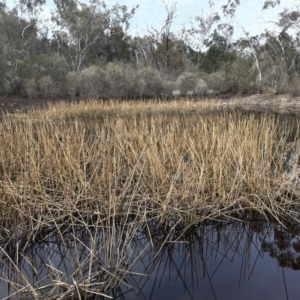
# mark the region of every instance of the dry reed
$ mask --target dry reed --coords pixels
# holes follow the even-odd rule
[[[299,132],[287,122],[280,122],[275,115],[247,113],[227,108],[220,102],[208,101],[194,102],[186,101],[164,103],[154,102],[103,102],[91,101],[74,104],[61,103],[43,110],[36,109],[24,114],[4,116],[0,124],[0,209],[3,240],[16,235],[34,240],[41,227],[53,226],[61,233],[64,225],[78,225],[78,221],[88,229],[90,223],[99,228],[113,228],[112,224],[126,224],[130,218],[136,226],[147,226],[147,220],[154,220],[172,230],[179,225],[186,228],[204,221],[222,218],[246,218],[249,214],[271,216],[279,221],[286,217],[298,218],[299,206],[299,184],[298,173],[299,149],[297,142]],[[117,284],[122,280],[114,275],[111,279]],[[71,293],[77,288],[73,283]],[[85,280],[78,288],[83,289]],[[81,264],[77,261],[75,270]]]
[[[229,110],[219,111],[220,103],[196,102],[180,102],[156,104],[152,103],[108,103],[84,102],[70,107],[65,104],[51,107],[45,111],[35,110],[26,115],[17,115],[4,118],[0,125],[0,175],[2,179],[0,185],[2,222],[14,223],[14,218],[29,224],[34,220],[43,222],[50,210],[59,220],[77,208],[85,215],[100,215],[104,217],[110,214],[139,213],[136,208],[143,203],[147,212],[158,217],[161,222],[184,220],[188,223],[230,214],[241,209],[253,210],[262,213],[267,211],[276,216],[284,212],[291,203],[287,193],[297,199],[299,192],[297,168],[298,160],[294,158],[295,162],[287,177],[284,165],[287,144],[291,145],[291,130],[287,123],[280,124],[274,115],[258,115]],[[298,157],[297,147],[294,147],[294,156]],[[298,132],[293,137],[296,144]]]

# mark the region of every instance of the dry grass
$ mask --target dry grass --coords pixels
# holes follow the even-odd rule
[[[261,212],[269,211],[274,215],[282,214],[290,200],[284,196],[286,191],[298,197],[298,184],[294,184],[297,176],[295,172],[285,176],[284,158],[287,143],[291,144],[291,128],[285,123],[279,124],[275,116],[247,114],[230,110],[220,110],[220,103],[213,102],[133,103],[99,103],[91,101],[70,106],[62,103],[45,111],[36,110],[26,115],[17,115],[5,118],[1,124],[0,167],[1,180],[0,187],[3,221],[8,220],[9,224],[18,214],[18,220],[31,224],[32,218],[42,222],[50,210],[60,220],[78,208],[83,215],[101,215],[104,219],[108,214],[119,215],[138,212],[136,208],[143,203],[146,212],[158,217],[161,222],[184,220],[187,224],[207,218],[213,218],[245,208]],[[299,133],[293,133],[295,142]],[[299,162],[295,159],[295,171]],[[298,156],[296,147],[294,156]]]
[[[245,113],[231,109],[225,109],[221,103],[212,101],[193,102],[187,101],[162,103],[156,102],[102,102],[90,101],[72,105],[61,103],[44,110],[33,110],[27,114],[5,116],[0,124],[0,208],[2,241],[16,235],[34,240],[41,228],[53,226],[62,234],[62,226],[80,224],[88,229],[90,224],[99,228],[114,228],[114,224],[127,224],[129,219],[136,227],[147,226],[147,220],[154,220],[172,230],[179,225],[185,228],[202,222],[226,217],[243,218],[250,214],[272,216],[279,221],[286,217],[298,217],[300,196],[298,175],[299,148],[297,144],[298,132],[287,122],[279,122],[275,115]],[[68,284],[70,296],[76,289],[83,289],[88,279],[82,277],[81,283]],[[121,279],[113,275],[115,285],[119,284]],[[82,265],[78,259],[75,269]],[[92,267],[94,254],[90,255]],[[60,281],[56,279],[56,288]]]

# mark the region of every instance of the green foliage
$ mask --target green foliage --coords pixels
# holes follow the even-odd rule
[[[194,73],[188,72],[184,72],[177,78],[176,82],[176,86],[179,91],[180,91],[181,95],[185,95],[189,93],[187,92],[195,92],[195,89],[197,81],[197,75]]]
[[[46,75],[46,76],[41,77],[38,82],[39,89],[39,93],[41,97],[51,98],[58,97],[56,86],[52,80],[50,75]]]
[[[140,79],[142,79],[142,82],[144,82],[144,87],[142,91],[142,96],[148,98],[158,98],[162,94],[164,89],[163,82],[161,74],[158,70],[147,67],[148,68],[143,68],[138,70],[137,74]]]
[[[161,95],[162,98],[165,99],[173,98],[174,96],[173,92],[176,90],[177,90],[176,83],[175,81],[171,80],[164,80],[163,84],[163,88],[160,95]]]
[[[293,96],[300,96],[300,83],[299,85],[300,80],[300,76],[299,75],[295,75],[287,85],[285,88],[284,92],[289,94]]]
[[[37,98],[38,94],[38,84],[34,78],[26,80],[24,85],[27,96],[31,98]]]
[[[5,66],[3,69],[0,63],[0,95],[3,94],[9,94],[13,93],[17,86],[19,82],[19,77],[14,74],[14,72],[6,71],[5,70]]]
[[[39,78],[31,78],[26,80],[24,84],[24,88],[26,93],[26,96],[30,98],[36,98],[41,97],[52,98],[59,97],[58,91],[59,91],[56,87],[50,75],[46,75]]]
[[[4,94],[19,93],[21,90],[21,81],[25,79],[19,73],[19,65],[25,60],[29,58],[29,54],[33,49],[34,42],[37,38],[37,26],[33,19],[29,21],[19,17],[16,9],[8,10],[4,4],[0,8],[0,94]]]
[[[162,39],[158,44],[157,42],[157,47],[155,53],[156,59],[158,63],[159,67],[160,70],[164,70],[167,72],[182,70],[183,66],[183,59],[182,54],[180,50],[178,42],[171,40],[169,36],[164,35],[163,34]]]
[[[208,73],[217,72],[221,68],[224,63],[232,62],[237,59],[236,53],[232,44],[228,44],[226,37],[222,36],[215,30],[210,39],[205,40],[205,44],[208,48],[207,52],[201,55],[199,67],[202,71]]]
[[[82,98],[100,98],[104,99],[117,98],[140,98],[144,95],[146,86],[149,89],[153,87],[153,78],[146,72],[142,72],[142,75],[130,65],[121,63],[109,63],[104,69],[97,66],[90,66],[78,74],[76,72],[72,71],[67,74],[67,83],[68,95],[73,98],[79,97]]]
[[[300,27],[300,10],[296,6],[292,10],[284,9],[280,12],[276,24],[279,34],[266,30],[262,35],[252,36],[245,31],[238,41],[233,40],[234,27],[232,22],[221,23],[221,15],[213,13],[195,18],[197,25],[177,33],[170,32],[176,13],[176,5],[167,7],[167,17],[160,31],[153,28],[148,29],[148,35],[141,37],[129,36],[129,22],[138,7],[129,9],[124,5],[116,4],[110,8],[101,0],[90,0],[84,3],[73,0],[55,0],[55,9],[51,19],[55,25],[52,29],[53,38],[49,38],[49,28],[39,26],[38,12],[44,0],[21,0],[18,6],[9,10],[3,2],[0,6],[0,95],[16,94],[22,96],[56,98],[60,97],[83,98],[155,98],[172,96],[174,90],[180,90],[181,95],[192,93],[205,96],[210,90],[217,92],[251,93],[260,91],[288,92],[298,94],[297,81],[300,75],[300,60],[298,35]],[[239,4],[239,0],[229,0],[223,7],[223,14],[231,21]],[[264,8],[275,7],[279,1],[265,1]]]
[[[106,72],[108,80],[109,84],[110,82],[110,86],[109,97],[115,98],[126,97],[128,96],[128,95],[130,84],[128,84],[128,78],[125,69],[121,64],[115,63],[109,63],[106,68]]]
[[[74,71],[70,71],[66,76],[66,85],[68,96],[69,96],[73,99],[77,96],[79,96],[79,77],[77,73]]]
[[[222,92],[226,91],[227,87],[226,88],[225,72],[221,71],[220,71],[209,74],[207,74],[204,76],[203,77],[206,81],[209,88],[216,92]]]
[[[89,68],[85,69],[80,73],[79,80],[80,93],[80,97],[87,98],[98,98],[99,96],[106,97],[108,95],[110,87],[110,83],[105,72],[100,69],[99,67],[95,66],[90,66]]]
[[[257,72],[256,68],[252,64],[252,59],[240,57],[240,59],[233,62],[225,64],[222,69],[224,75],[223,80],[221,92],[248,93],[258,92],[257,91],[258,84],[257,79]]]
[[[9,94],[13,92],[16,88],[19,82],[19,77],[11,66],[8,60],[9,54],[9,48],[6,44],[7,40],[0,36],[0,94]]]
[[[107,41],[104,47],[103,54],[108,62],[117,61],[125,62],[129,62],[130,58],[130,50],[129,37],[125,36],[125,34],[121,26],[115,26],[111,28],[109,36],[107,37]]]
[[[195,91],[196,94],[202,96],[203,96],[207,95],[208,91],[208,87],[207,83],[203,79],[199,79],[196,84]]]

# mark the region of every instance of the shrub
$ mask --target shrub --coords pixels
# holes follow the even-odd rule
[[[140,78],[136,69],[129,65],[124,65],[124,71],[126,75],[126,80],[128,87],[128,97],[133,98],[142,98],[144,89],[145,89],[146,83],[144,79],[145,78]]]
[[[139,70],[138,69],[137,75],[139,79],[144,81],[144,87],[142,92],[142,96],[148,98],[154,97],[155,98],[160,97],[163,92],[164,88],[163,81],[161,74],[156,69],[148,68],[150,67],[146,67]]]
[[[96,98],[100,97],[104,98],[108,97],[108,94],[110,86],[109,82],[106,75],[104,71],[102,71],[99,67],[95,66],[90,66],[81,72],[79,77],[80,97],[85,98]]]
[[[77,73],[73,71],[72,71],[67,74],[66,79],[67,92],[69,96],[73,99],[77,96],[78,96],[79,82],[79,77]]]
[[[59,92],[57,88],[55,86],[49,74],[48,76],[43,76],[42,78],[38,80],[38,95],[44,97],[50,97],[50,98],[59,96]]]
[[[185,95],[189,93],[190,92],[195,92],[195,90],[197,82],[197,77],[194,73],[188,72],[184,72],[177,78],[176,82],[176,86],[179,91],[180,89],[180,93],[183,95]]]
[[[0,64],[0,94],[9,94],[14,91],[20,82],[20,80],[18,76],[12,71],[5,71],[5,69],[2,70],[1,67],[2,67]]]
[[[66,77],[68,73],[68,68],[63,58],[57,54],[54,54],[50,61],[51,63],[51,69],[49,70],[49,74],[51,78],[54,88],[57,97],[60,96],[67,96],[68,94],[67,86],[66,81]]]
[[[263,83],[264,88],[274,89],[276,93],[277,92],[281,93],[285,91],[286,86],[287,86],[289,81],[289,77],[286,71],[286,67],[283,61],[276,61],[276,63],[268,61],[267,61],[262,65],[263,79]]]
[[[208,88],[213,90],[214,91],[218,92],[222,92],[226,90],[225,73],[221,71],[220,71],[209,74],[204,78],[206,79]]]
[[[286,87],[283,91],[285,93],[287,93],[293,96],[300,96],[300,79],[299,75],[294,75],[296,76],[293,76],[292,80],[288,83]]]
[[[26,80],[24,84],[25,89],[26,93],[26,95],[30,98],[37,98],[38,94],[38,85],[35,79],[33,78]]]
[[[161,92],[161,96],[166,99],[170,98],[174,98],[172,97],[176,96],[176,92],[174,95],[174,91],[178,88],[177,87],[175,82],[170,80],[165,80],[164,83],[163,90]]]
[[[258,92],[259,89],[258,74],[256,67],[255,68],[251,60],[244,58],[243,60],[242,57],[239,61],[235,61],[227,64],[224,67],[226,84],[226,88],[223,92],[236,92],[241,93]]]
[[[106,68],[105,72],[109,83],[110,83],[110,89],[108,93],[109,97],[113,98],[117,98],[124,97],[128,96],[128,87],[126,75],[124,71],[124,68],[120,65],[122,64],[114,63],[109,63],[106,67]]]
[[[206,82],[207,81],[205,81],[201,79],[200,78],[197,82],[195,89],[195,93],[198,95],[204,96],[202,95],[207,95],[208,91],[208,86]]]

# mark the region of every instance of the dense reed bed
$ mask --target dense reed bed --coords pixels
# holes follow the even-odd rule
[[[4,117],[0,125],[0,184],[2,224],[13,224],[15,217],[20,223],[30,224],[33,217],[43,219],[50,213],[62,218],[78,210],[86,216],[99,215],[104,218],[110,214],[116,215],[139,214],[141,218],[153,216],[163,222],[183,222],[187,225],[207,219],[214,219],[220,216],[229,216],[245,210],[262,213],[268,212],[274,216],[284,215],[290,208],[298,205],[299,188],[298,181],[298,149],[297,144],[298,132],[287,122],[282,122],[274,115],[245,113],[231,109],[222,109],[219,103],[198,102],[187,102],[169,103],[109,103],[85,102],[71,106],[64,104],[52,107],[44,111],[35,110],[27,114]],[[288,173],[285,164],[288,148],[293,150],[293,160],[290,164]]]
[[[107,267],[115,249],[110,243],[116,235],[113,228],[121,225],[122,248],[118,255],[126,250],[138,228],[147,228],[149,221],[157,223],[171,234],[172,230],[180,227],[184,231],[205,221],[226,218],[246,219],[250,216],[262,216],[275,218],[279,223],[288,218],[298,219],[300,208],[299,169],[298,121],[294,118],[292,122],[288,118],[283,121],[279,115],[244,112],[215,101],[204,101],[194,102],[186,101],[163,103],[155,102],[103,102],[91,101],[74,104],[61,103],[43,110],[36,109],[27,113],[3,116],[0,125],[0,230],[2,242],[25,237],[27,241],[35,241],[44,228],[55,228],[63,238],[64,227],[72,228],[82,226],[89,231],[91,227],[109,231],[109,238],[105,240]],[[66,297],[87,290],[87,278],[80,282],[75,280]],[[123,280],[117,275],[124,261],[117,258],[115,265],[116,273],[108,272],[110,280],[117,285]],[[88,259],[92,270],[95,247],[92,242]],[[39,299],[38,294],[31,285],[33,299]],[[76,270],[81,267],[81,262],[75,260]],[[91,240],[96,240],[91,232]]]

